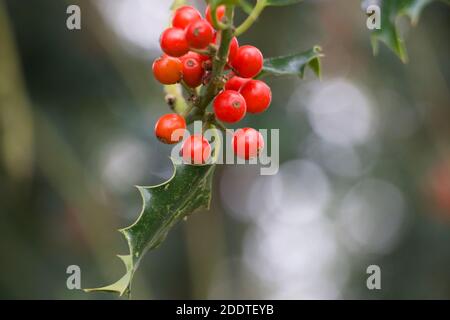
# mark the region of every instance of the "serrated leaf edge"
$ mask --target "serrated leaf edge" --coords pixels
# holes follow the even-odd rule
[[[139,266],[140,259],[135,264],[133,261],[133,247],[130,239],[126,231],[131,228],[139,222],[145,212],[146,200],[143,190],[146,189],[151,189],[161,187],[171,182],[174,178],[177,172],[177,166],[173,158],[170,158],[173,168],[173,173],[169,179],[159,184],[150,186],[135,186],[139,191],[142,201],[142,209],[136,220],[130,225],[126,227],[116,230],[123,235],[127,242],[129,254],[125,255],[117,255],[118,258],[124,263],[126,270],[125,274],[117,281],[109,285],[95,288],[86,288],[82,290],[85,292],[114,292],[119,294],[119,296],[130,296],[132,280],[135,272]],[[210,196],[207,206],[202,206],[196,209],[204,208],[209,209],[211,200]],[[196,165],[194,166],[209,166],[214,167],[214,163],[210,164]],[[141,254],[139,258],[143,257],[148,249],[147,247]]]

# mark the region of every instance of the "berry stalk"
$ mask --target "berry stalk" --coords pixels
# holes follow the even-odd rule
[[[211,9],[211,20],[212,24],[216,30],[223,30],[227,28],[227,26],[217,19],[217,15],[218,7],[214,5]],[[231,20],[228,20],[228,25],[230,26],[232,22]]]
[[[232,24],[234,13],[234,6],[227,6],[225,16],[226,14],[227,21],[229,21],[227,28],[221,31],[221,37],[220,46],[213,60],[212,75],[211,81],[207,86],[203,95],[201,96],[197,107],[201,110],[204,111],[208,106],[214,98],[219,90],[223,88],[223,82],[222,77],[224,69],[226,65],[231,41],[234,35]]]
[[[266,6],[266,0],[257,0],[257,2],[253,10],[247,18],[236,30],[235,35],[238,36],[242,34],[248,30],[253,24],[255,22]]]

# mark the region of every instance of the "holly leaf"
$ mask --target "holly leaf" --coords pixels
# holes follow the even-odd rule
[[[311,49],[300,53],[277,57],[265,59],[262,72],[258,76],[258,78],[268,75],[280,76],[289,75],[296,75],[303,79],[304,77],[306,68],[309,67],[320,79],[321,75],[321,63],[320,59],[324,56],[322,53],[321,47],[316,46]]]
[[[379,52],[379,42],[385,43],[391,50],[395,52],[400,59],[405,63],[408,61],[407,51],[403,40],[396,25],[397,20],[402,16],[407,16],[413,25],[417,24],[421,13],[427,5],[438,0],[381,0],[377,2],[369,1],[365,1],[363,6],[366,11],[367,6],[364,5],[376,4],[379,5],[381,12],[381,28],[373,30],[371,38],[373,50],[375,55]],[[450,0],[440,0],[446,3],[450,5]]]
[[[132,280],[140,261],[147,251],[154,249],[163,241],[171,228],[178,222],[200,208],[209,208],[211,197],[212,180],[215,164],[197,166],[193,165],[177,164],[174,163],[174,171],[172,177],[164,183],[154,186],[138,186],[143,202],[143,208],[137,221],[130,226],[119,230],[128,242],[129,254],[125,255],[118,255],[126,267],[126,274],[116,282],[107,286],[84,290],[88,292],[100,291],[117,293],[121,296],[130,294]]]

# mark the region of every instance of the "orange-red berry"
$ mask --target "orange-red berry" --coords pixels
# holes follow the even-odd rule
[[[186,29],[186,39],[188,43],[191,48],[199,49],[203,49],[207,47],[213,40],[214,36],[214,31],[210,24],[205,20],[199,20],[191,23]]]
[[[189,45],[186,39],[185,32],[183,29],[177,28],[172,27],[167,29],[161,34],[160,41],[160,45],[162,50],[168,55],[174,57],[180,57],[186,54],[189,50]]]
[[[202,82],[202,80],[204,73],[204,69],[203,69],[201,60],[194,58],[187,58],[189,59],[184,59],[183,63],[183,67],[182,71],[183,75],[183,79],[184,81],[189,87],[194,88],[198,87]]]
[[[181,80],[182,72],[182,64],[178,58],[175,58],[165,55],[153,61],[152,70],[154,75],[157,80],[161,83],[167,85],[174,84]]]
[[[177,114],[166,114],[159,118],[159,119],[155,125],[155,134],[158,139],[164,143],[169,144],[173,144],[178,142],[182,140],[184,131],[186,128],[186,124],[185,119],[181,116]],[[178,131],[175,133],[176,130],[180,130]]]
[[[195,21],[203,19],[202,18],[200,13],[198,10],[191,6],[182,6],[175,11],[172,21],[172,26],[177,28],[184,29],[191,23]]]

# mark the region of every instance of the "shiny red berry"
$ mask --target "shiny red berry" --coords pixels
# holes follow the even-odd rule
[[[237,53],[231,63],[233,67],[239,76],[246,78],[251,78],[255,76],[262,70],[263,64],[263,56],[259,49],[253,46],[248,45],[244,45],[238,49]]]
[[[173,144],[179,142],[183,137],[184,130],[186,129],[186,124],[185,119],[181,116],[177,114],[166,114],[159,118],[159,119],[155,125],[155,134],[158,139],[164,143],[169,144]],[[177,130],[180,130],[175,133],[173,133]]]
[[[234,123],[239,121],[245,116],[246,110],[246,104],[245,100],[240,93],[232,90],[225,90],[215,97],[213,104],[213,108],[217,118],[222,121],[229,123]]]
[[[202,80],[204,73],[204,69],[203,69],[201,60],[194,58],[187,58],[189,59],[184,59],[183,64],[183,68],[182,70],[183,76],[182,76],[184,81],[189,87],[194,88],[198,87],[202,82]]]
[[[188,52],[188,53],[183,56],[179,58],[182,63],[186,60],[190,58],[193,58],[201,62],[202,62],[206,61],[210,59],[210,57],[205,55],[199,54],[195,52],[191,51]]]
[[[239,44],[237,38],[235,37],[233,37],[230,43],[228,58],[228,62],[230,65],[232,60],[233,60],[237,53],[239,48]],[[214,36],[213,43],[217,45],[219,48],[220,44],[220,35],[219,37],[217,32]]]
[[[231,42],[230,45],[228,59],[229,63],[231,64],[234,59],[238,53],[239,45],[238,41],[236,37],[233,37]]]
[[[181,80],[182,72],[182,64],[178,58],[174,58],[165,55],[153,61],[152,70],[155,77],[160,83],[168,85],[176,83]]]
[[[186,32],[186,39],[190,47],[198,49],[203,49],[209,45],[213,41],[214,35],[214,31],[210,24],[205,20],[199,20],[193,22],[187,27]]]
[[[246,102],[247,107],[247,111],[251,113],[260,113],[266,110],[269,106],[271,102],[272,96],[270,87],[262,81],[258,80],[250,80],[244,84],[240,90],[241,95],[243,96]]]
[[[195,52],[191,51],[188,52],[188,53],[179,58],[179,59],[182,63],[186,60],[192,58],[199,60],[201,60],[201,55]]]
[[[172,21],[172,26],[177,28],[184,29],[191,23],[195,21],[203,19],[202,18],[200,13],[198,10],[191,6],[182,6],[175,11]]]
[[[167,29],[161,34],[160,41],[160,45],[162,50],[168,55],[174,57],[180,57],[186,54],[189,50],[189,45],[186,40],[185,31],[182,29],[172,27]]]
[[[225,15],[226,8],[225,5],[221,5],[217,7],[216,12],[217,21],[222,21]],[[210,6],[208,5],[205,12],[205,16],[208,22],[212,25],[213,25],[212,19],[211,10]]]
[[[196,134],[192,135],[185,140],[182,146],[181,152],[183,159],[186,163],[195,164],[200,165],[198,164],[203,164],[207,162],[211,155],[211,146],[208,141],[202,135]]]
[[[252,128],[243,128],[237,130],[234,134],[232,140],[233,151],[238,157],[246,160],[257,157],[261,151],[264,147],[264,138],[260,132]]]
[[[237,76],[233,76],[226,82],[225,87],[226,90],[231,90],[238,91],[251,79],[239,77]]]

